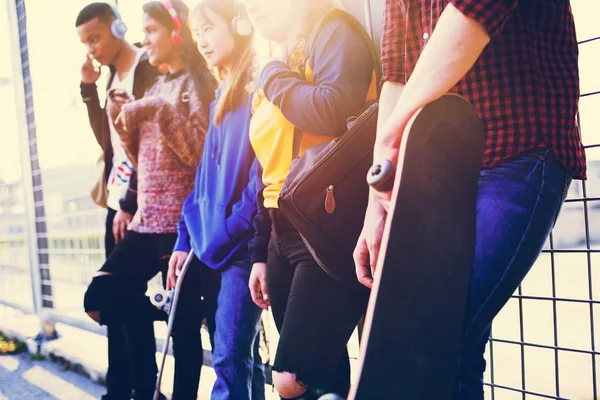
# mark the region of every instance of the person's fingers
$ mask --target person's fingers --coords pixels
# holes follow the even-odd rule
[[[266,276],[261,276],[259,279],[261,295],[262,299],[267,307],[267,309],[270,304],[270,298],[268,289],[267,280]]]
[[[355,264],[355,269],[358,281],[363,285],[369,288],[373,288],[372,287],[373,280],[371,271],[372,269],[369,261],[370,255],[368,247],[365,239],[361,236],[358,242],[353,255],[354,260]]]
[[[176,269],[178,272],[181,271],[182,268],[185,262],[186,256],[180,256],[176,257]]]
[[[121,106],[126,103],[128,102],[128,98],[118,95],[117,95],[113,97],[112,102],[115,106]]]
[[[112,229],[113,237],[116,244],[120,243],[119,242],[119,231],[118,222],[117,220],[113,220]]]
[[[250,283],[250,288],[251,296],[253,301],[259,308],[264,309],[268,309],[269,303],[264,301],[264,297],[261,286],[260,279],[254,276]]]
[[[379,201],[387,213],[389,211],[389,207],[391,199],[392,192],[391,190],[383,192],[375,191],[375,196]]]
[[[174,288],[176,284],[176,277],[174,272],[170,269],[168,273],[166,286],[167,290],[170,290]]]
[[[126,221],[125,220],[121,220],[119,224],[119,228],[120,242],[124,238],[127,231],[127,227],[128,225]]]
[[[123,123],[124,122],[123,119],[122,114],[120,111],[119,113],[116,117],[114,121],[114,124],[117,125],[121,125],[122,129],[127,132],[127,129]]]
[[[261,307],[262,293],[261,295],[258,283],[258,280],[253,277],[252,276],[249,282],[249,287],[251,295],[253,301],[257,306]]]
[[[376,243],[373,243],[369,248],[370,272],[371,271],[372,276],[376,275],[375,274],[375,271],[377,267],[377,261],[379,257],[380,244]]]
[[[359,269],[361,270],[357,269],[357,277],[359,282],[364,286],[370,289],[372,289],[373,281],[373,277],[372,277],[370,269],[363,268]]]
[[[177,260],[175,255],[172,255],[169,260],[168,265],[168,270],[170,271],[174,269],[176,265],[176,262]]]
[[[82,68],[85,70],[90,71],[94,69],[93,63],[91,58],[90,57],[86,57],[86,61],[83,63]]]

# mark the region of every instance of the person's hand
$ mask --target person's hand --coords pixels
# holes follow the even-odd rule
[[[119,244],[124,237],[127,231],[127,229],[134,215],[122,210],[118,210],[116,214],[113,221],[112,231],[114,239],[116,244]]]
[[[123,122],[122,106],[127,103],[131,101],[131,99],[125,91],[119,91],[116,95],[112,90],[109,94],[107,102],[107,113],[109,117],[113,122],[115,126],[119,125],[123,126]]]
[[[119,89],[113,89],[108,93],[108,97],[106,103],[106,111],[111,120],[115,121],[116,117],[121,113],[121,108],[123,105],[132,101],[131,97],[126,91]]]
[[[270,301],[267,284],[267,273],[266,269],[267,267],[266,263],[258,262],[260,263],[254,263],[252,269],[249,281],[249,287],[251,294],[253,300],[256,305],[261,308],[267,310],[270,305]]]
[[[120,126],[123,131],[127,132],[128,130],[124,123],[123,113],[121,112],[120,111],[114,119],[114,122],[113,122],[115,126]]]
[[[361,284],[369,288],[372,288],[373,281],[380,249],[387,213],[379,200],[372,197],[371,196],[365,217],[364,227],[359,237],[354,253],[354,259],[357,278]]]
[[[94,65],[92,58],[87,55],[86,59],[81,68],[82,83],[87,84],[93,84],[97,82],[101,75],[101,70]]]
[[[166,284],[166,289],[169,290],[174,289],[176,285],[177,274],[182,268],[188,255],[188,253],[184,251],[174,251],[171,256],[169,261],[168,268]]]
[[[377,158],[374,162],[374,164],[378,163],[382,165],[384,161],[389,161],[392,163],[392,167],[397,173],[398,156],[399,152],[398,149],[392,147],[382,148],[383,147],[377,148],[376,146],[375,154],[377,154]],[[393,189],[393,185],[392,188],[386,191],[382,191],[371,189],[372,197],[372,202],[378,202],[381,207],[385,210],[385,212],[389,211]]]
[[[121,111],[122,105],[127,103],[131,101],[131,97],[125,91],[119,90],[110,90],[107,100],[107,113],[109,117],[113,122],[116,126],[118,123],[117,118],[120,124],[121,120]]]
[[[406,133],[405,131],[410,122],[414,112],[408,110],[399,112],[388,119],[386,123],[377,128],[377,139],[374,148],[374,164],[378,163],[382,164],[386,160],[391,162],[394,169],[398,169],[399,155],[402,138]],[[372,190],[371,192],[375,198],[387,212],[389,209],[393,189],[385,191]]]

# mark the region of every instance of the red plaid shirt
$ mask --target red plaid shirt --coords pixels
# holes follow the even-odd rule
[[[578,50],[573,18],[569,1],[531,0],[527,1],[507,0],[386,0],[383,31],[381,43],[382,55],[383,81],[406,83],[446,4],[451,3],[465,15],[479,22],[486,28],[491,40],[474,66],[452,91],[466,97],[478,111],[486,132],[486,145],[482,167],[491,168],[524,151],[539,147],[550,147],[559,161],[577,179],[585,179],[586,171],[585,154],[576,120],[579,94]]]

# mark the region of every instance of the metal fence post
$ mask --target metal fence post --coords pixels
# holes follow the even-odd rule
[[[33,97],[33,90],[30,71],[26,12],[24,0],[7,1],[9,23],[11,35],[12,54],[21,56],[14,57],[15,99],[19,131],[23,183],[25,205],[27,242],[29,253],[34,309],[41,321],[41,331],[35,339],[39,342],[45,340],[56,338],[55,325],[50,321],[49,314],[46,310],[53,308],[52,286],[49,265],[49,249],[41,172],[39,164]]]

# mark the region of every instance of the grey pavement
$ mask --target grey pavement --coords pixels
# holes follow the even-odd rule
[[[72,371],[64,370],[60,365],[47,360],[31,361],[28,352],[15,355],[0,355],[0,400],[50,400],[54,399],[69,400],[91,400],[99,398],[104,392],[103,387],[87,378]]]
[[[43,343],[40,349],[41,354],[48,357],[67,360],[71,367],[84,372],[89,378],[70,371],[63,371],[60,365],[47,362],[30,362],[28,354],[16,356],[0,356],[0,400],[35,400],[39,399],[82,400],[98,399],[105,390],[95,382],[104,382],[107,365],[107,344],[105,335],[94,333],[59,323],[56,326],[59,333],[59,339]],[[39,332],[39,319],[35,316],[0,304],[0,331],[8,337],[25,341]],[[202,369],[198,395],[198,399],[208,399],[216,377],[213,368],[205,366]],[[166,362],[162,388],[163,393],[169,397],[172,391],[174,367],[174,358],[168,355]],[[166,327],[164,323],[155,323],[157,337],[164,337]],[[279,399],[272,387],[266,385],[266,396],[268,400]],[[208,334],[202,329],[203,344],[209,344]]]

